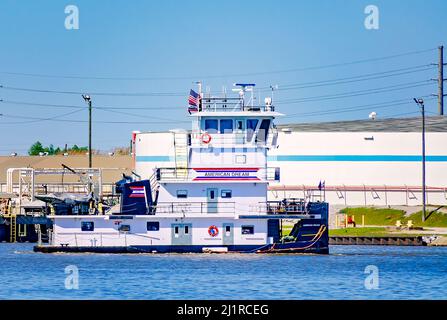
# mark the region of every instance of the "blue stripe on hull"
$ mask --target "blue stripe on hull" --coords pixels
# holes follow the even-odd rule
[[[223,245],[207,246],[200,245],[180,246],[152,246],[106,247],[77,247],[47,246],[43,245],[34,247],[34,252],[53,253],[57,252],[78,253],[159,253],[203,253],[203,248],[224,247]],[[286,244],[276,244],[274,248],[281,249],[290,249],[290,251],[282,251],[285,253],[289,252],[298,253],[315,253],[328,254],[328,246],[321,243],[317,243],[311,247],[301,251],[295,250],[301,246],[293,245],[293,243]],[[227,246],[228,252],[239,253],[254,253],[259,250],[265,253],[275,253],[266,250],[271,249],[271,245],[266,245],[262,246],[256,245],[233,245]]]

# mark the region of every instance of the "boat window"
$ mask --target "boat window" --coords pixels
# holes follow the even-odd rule
[[[225,228],[225,232],[231,232],[231,226],[227,225]]]
[[[222,190],[221,193],[221,197],[224,198],[232,198],[232,191],[230,190]]]
[[[251,141],[255,131],[258,123],[258,119],[247,119],[247,142],[249,142]]]
[[[189,226],[185,226],[184,229],[185,234],[188,234],[189,232]]]
[[[230,119],[224,119],[220,120],[220,133],[223,134],[231,134],[233,131],[233,121]]]
[[[147,222],[147,231],[159,231],[159,222],[157,221],[151,221]]]
[[[94,231],[94,222],[88,221],[85,221],[81,222],[81,231]]]
[[[269,129],[270,125],[270,120],[268,119],[264,119],[261,123],[257,136],[256,141],[257,142],[265,143],[266,142]]]
[[[205,122],[205,131],[209,132],[210,133],[217,133],[218,131],[218,120],[214,119],[206,119]]]
[[[249,226],[246,225],[241,227],[241,231],[242,235],[245,235],[254,234],[254,227],[253,225],[249,225]]]
[[[237,120],[236,123],[236,129],[239,130],[243,130],[243,121],[241,120]]]
[[[120,232],[129,232],[130,230],[130,225],[120,225],[118,229]]]
[[[175,226],[174,230],[175,234],[178,234],[179,232],[179,227],[177,226]]]
[[[177,198],[187,198],[187,190],[177,190]]]

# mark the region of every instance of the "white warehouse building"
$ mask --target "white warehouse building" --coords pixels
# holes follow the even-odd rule
[[[280,167],[280,182],[272,182],[269,187],[269,200],[280,200],[285,197],[325,199],[332,205],[420,205],[422,201],[422,150],[421,118],[386,119],[282,125],[278,126],[277,148],[268,151],[268,167]],[[447,205],[447,117],[437,116],[426,118],[426,179],[427,203],[435,205]],[[181,144],[189,142],[179,139],[180,135],[187,136],[186,132],[173,131],[171,132],[151,132],[137,133],[134,137],[135,169],[144,178],[149,178],[157,167],[177,167],[176,162],[181,152]]]

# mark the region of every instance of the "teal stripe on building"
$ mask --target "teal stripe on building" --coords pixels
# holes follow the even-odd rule
[[[289,162],[422,162],[422,155],[277,155],[275,156],[268,156],[267,161]],[[172,157],[168,156],[136,156],[136,162],[168,162],[176,160]],[[447,156],[439,155],[429,155],[425,157],[427,162],[447,162]]]
[[[268,156],[268,161],[280,161],[303,162],[418,162],[422,161],[422,155],[278,155],[276,156]],[[433,156],[426,156],[426,162],[447,162],[447,156],[437,155],[436,156],[432,155]]]
[[[165,162],[174,161],[174,159],[168,156],[136,156],[136,161],[139,162]]]

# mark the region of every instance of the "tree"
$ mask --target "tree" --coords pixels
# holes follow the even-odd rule
[[[41,143],[42,142],[37,141],[31,146],[28,152],[29,155],[34,156],[39,155],[40,152],[44,152],[44,149]]]

